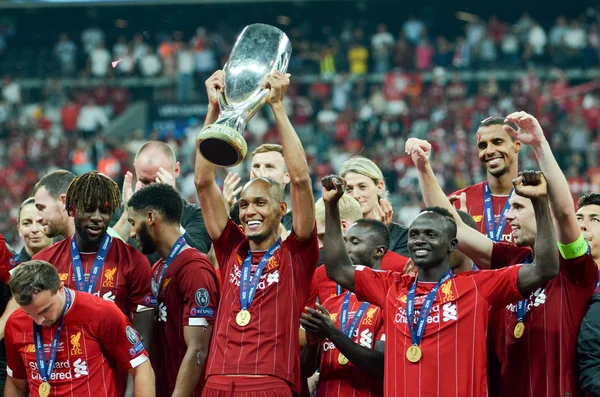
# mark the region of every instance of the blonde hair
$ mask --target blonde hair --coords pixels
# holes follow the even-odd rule
[[[370,159],[360,156],[356,156],[345,161],[342,165],[339,174],[343,179],[347,173],[354,173],[362,175],[371,179],[376,185],[380,182],[383,182],[384,186],[383,191],[379,196],[380,199],[388,199],[389,193],[385,185],[385,182],[383,174],[380,168]]]
[[[348,221],[349,223],[353,223],[358,220],[362,218],[362,210],[357,200],[347,194],[344,193],[340,199],[338,203],[339,210],[340,214],[340,219]],[[315,213],[317,222],[325,222],[325,207],[324,202],[322,197],[315,204]]]

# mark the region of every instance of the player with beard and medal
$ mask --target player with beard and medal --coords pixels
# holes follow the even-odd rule
[[[388,200],[388,193],[382,171],[372,160],[360,156],[356,156],[343,163],[340,169],[339,175],[346,180],[346,193],[356,199],[360,205],[363,213],[363,218],[379,220],[386,224],[390,230],[390,237],[389,250],[408,258],[407,237],[407,228],[397,223],[392,222],[393,210]]]
[[[491,307],[500,307],[527,295],[541,284],[555,276],[558,271],[558,254],[553,248],[555,239],[546,196],[546,184],[542,174],[530,171],[515,180],[514,185],[517,193],[531,198],[536,204],[535,218],[540,230],[536,247],[536,263],[490,271],[466,272],[455,275],[450,269],[450,258],[458,243],[456,238],[457,226],[452,216],[447,210],[437,207],[425,208],[415,219],[408,229],[408,244],[411,258],[418,269],[417,278],[396,272],[374,270],[364,266],[354,267],[343,243],[337,201],[345,189],[343,179],[333,175],[323,179],[323,195],[327,210],[325,242],[325,265],[329,277],[355,293],[358,299],[381,307],[386,335],[385,351],[384,396],[410,397],[420,395],[436,395],[442,390],[460,396],[468,395],[481,396],[487,394],[486,361],[486,337]],[[418,168],[427,166],[425,153],[410,151]]]
[[[135,192],[127,204],[127,212],[131,228],[130,237],[135,238],[142,254],[158,252],[161,258],[152,268],[153,278],[152,282],[153,292],[152,305],[156,307],[156,316],[153,335],[152,363],[155,371],[158,397],[200,397],[204,381],[204,371],[219,300],[219,285],[216,274],[208,257],[196,249],[188,245],[180,227],[181,214],[183,210],[183,201],[177,191],[169,184],[155,183]]]
[[[516,112],[506,118],[506,123],[513,123],[517,130],[507,125],[504,129],[523,144],[531,147],[541,169],[548,181],[548,196],[554,220],[557,249],[549,246],[559,253],[559,272],[557,277],[542,284],[523,300],[516,301],[494,314],[491,338],[500,364],[499,389],[498,396],[530,397],[583,396],[579,384],[576,352],[579,329],[598,281],[598,270],[577,218],[567,181],[553,155],[551,149],[537,120],[526,112]],[[532,221],[535,204],[519,196],[513,196],[510,201],[511,207],[506,217],[512,228],[513,243],[495,242],[465,227],[458,221],[459,249],[470,257],[480,267],[498,269],[519,263],[538,262],[540,235],[546,231]],[[425,202],[429,205],[441,205],[450,206],[436,181],[435,176],[428,165],[420,171]],[[429,154],[430,146],[427,142],[410,138],[407,144]]]
[[[78,291],[91,293],[115,304],[132,322],[141,335],[146,348],[150,349],[153,321],[153,308],[145,302],[152,296],[151,287],[152,272],[147,259],[133,247],[116,238],[112,238],[107,230],[111,215],[121,205],[120,196],[117,184],[108,177],[96,171],[92,171],[76,177],[70,184],[66,193],[65,204],[69,216],[73,217],[75,225],[75,234],[35,254],[33,259],[43,260],[54,265],[58,271],[62,282],[68,287]]]
[[[478,231],[494,241],[511,241],[511,229],[506,219],[506,214],[510,206],[509,201],[513,191],[512,179],[517,178],[518,168],[518,154],[521,150],[522,144],[510,134],[505,131],[503,127],[508,124],[516,128],[515,124],[507,123],[503,117],[489,117],[480,123],[476,136],[479,159],[486,169],[486,181],[461,189],[451,194],[450,197],[456,208],[460,208],[472,215],[476,222]],[[465,207],[461,208],[459,198],[462,194]]]
[[[42,177],[35,186],[33,193],[35,205],[39,212],[46,236],[53,239],[56,242],[71,236],[75,233],[75,227],[73,217],[67,210],[65,205],[66,201],[66,194],[69,185],[75,177],[75,174],[65,170],[57,170]]]
[[[51,238],[47,237],[44,232],[44,226],[42,225],[41,218],[35,205],[35,199],[32,196],[23,202],[19,209],[17,217],[17,228],[19,235],[23,241],[23,247],[19,253],[21,262],[25,262],[30,260],[32,256],[49,246],[53,243]]]
[[[322,304],[316,304],[315,310],[308,306],[300,321],[312,344],[302,352],[303,372],[308,376],[318,368],[320,373],[317,395],[327,397],[352,395],[356,397],[383,396],[384,346],[383,319],[380,308],[367,302],[360,302],[353,293],[349,291],[324,300]],[[378,269],[389,244],[389,231],[386,225],[374,219],[359,219],[345,231],[344,238],[347,251],[353,263],[363,265],[373,269]]]
[[[11,397],[24,397],[29,395],[33,397],[122,397],[123,393],[118,386],[117,374],[122,372],[131,374],[133,382],[133,397],[155,397],[155,379],[148,355],[137,333],[132,327],[127,317],[113,304],[89,294],[69,289],[62,283],[56,270],[52,265],[44,261],[32,260],[21,265],[16,269],[10,282],[13,298],[20,306],[7,321],[5,337],[8,361],[7,369],[8,375],[4,396]]]
[[[202,396],[289,396],[300,391],[300,369],[298,331],[300,327],[299,320],[310,291],[310,284],[318,259],[318,249],[311,179],[303,147],[285,111],[284,98],[290,82],[289,76],[275,71],[265,80],[265,87],[269,89],[268,102],[274,114],[290,179],[290,192],[294,225],[289,236],[282,243],[280,235],[280,222],[287,209],[282,185],[272,179],[260,177],[249,181],[242,190],[239,201],[241,228],[230,219],[220,189],[216,182],[216,166],[208,161],[197,150],[196,157],[195,181],[209,235],[212,239],[222,281],[221,299],[207,365],[207,380]],[[206,82],[209,104],[205,126],[218,119],[218,90],[225,87],[223,71],[216,71]]]

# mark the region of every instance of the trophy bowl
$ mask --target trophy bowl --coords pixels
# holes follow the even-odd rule
[[[244,129],[247,123],[267,101],[269,90],[260,86],[273,71],[286,73],[291,53],[291,44],[287,36],[278,28],[264,24],[253,24],[244,28],[238,37],[223,70],[225,74],[225,91],[220,91],[218,96],[220,113],[219,118],[212,124],[206,126],[198,134],[196,144],[201,154],[210,162],[223,167],[230,167],[239,164],[244,158],[247,152],[247,145],[243,137]]]

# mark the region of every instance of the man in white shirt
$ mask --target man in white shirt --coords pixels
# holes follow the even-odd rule
[[[109,71],[109,67],[111,62],[111,56],[109,52],[105,47],[103,42],[100,42],[94,50],[90,53],[89,60],[89,66],[91,73],[92,77],[106,77]]]

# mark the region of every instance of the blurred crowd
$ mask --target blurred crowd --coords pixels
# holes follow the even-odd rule
[[[538,117],[575,194],[600,190],[599,146],[600,90],[596,81],[569,81],[562,70],[574,67],[593,67],[599,64],[600,36],[596,14],[568,20],[560,15],[552,26],[542,26],[526,13],[511,25],[493,16],[486,20],[465,15],[464,34],[455,38],[436,36],[426,21],[411,17],[392,30],[383,23],[372,26],[344,22],[338,32],[324,27],[321,40],[311,41],[301,26],[289,29],[294,50],[289,70],[293,75],[287,103],[289,113],[306,149],[317,193],[320,177],[337,171],[344,160],[359,153],[374,160],[385,174],[397,221],[409,224],[420,208],[416,175],[404,153],[404,141],[410,136],[426,138],[436,146],[433,164],[443,188],[449,192],[485,178],[478,159],[474,133],[479,122],[491,115],[506,115],[517,109],[529,112]],[[97,168],[120,183],[125,172],[132,169],[132,156],[146,139],[163,138],[175,147],[182,166],[179,189],[188,200],[197,202],[193,182],[194,141],[202,120],[194,120],[183,134],[162,134],[157,131],[134,131],[126,142],[111,139],[103,131],[113,117],[123,112],[132,100],[165,99],[161,91],[152,98],[137,96],[118,84],[118,76],[173,76],[172,98],[184,102],[204,102],[204,79],[224,64],[236,35],[200,27],[190,37],[179,31],[154,36],[145,31],[109,40],[101,25],[91,25],[78,35],[63,33],[51,50],[57,67],[51,68],[43,90],[27,93],[16,78],[5,76],[1,84],[0,111],[0,189],[0,230],[13,230],[18,204],[27,197],[40,175],[59,167],[81,173]],[[270,110],[264,107],[247,125],[246,137],[250,148],[279,139]],[[491,69],[500,67],[528,70],[515,80],[463,81],[458,71],[466,69]],[[63,88],[61,77],[106,77],[106,83],[90,89]],[[309,83],[299,81],[305,74],[318,74],[322,77]],[[527,154],[521,157],[524,168],[536,165]],[[365,78],[370,73],[381,73],[382,83]],[[433,81],[422,80],[421,71],[433,71]],[[10,40],[0,45],[0,54],[10,51]],[[551,69],[550,77],[539,78],[538,70]],[[247,163],[233,170],[247,176]],[[7,240],[18,245],[16,236],[7,235]]]

